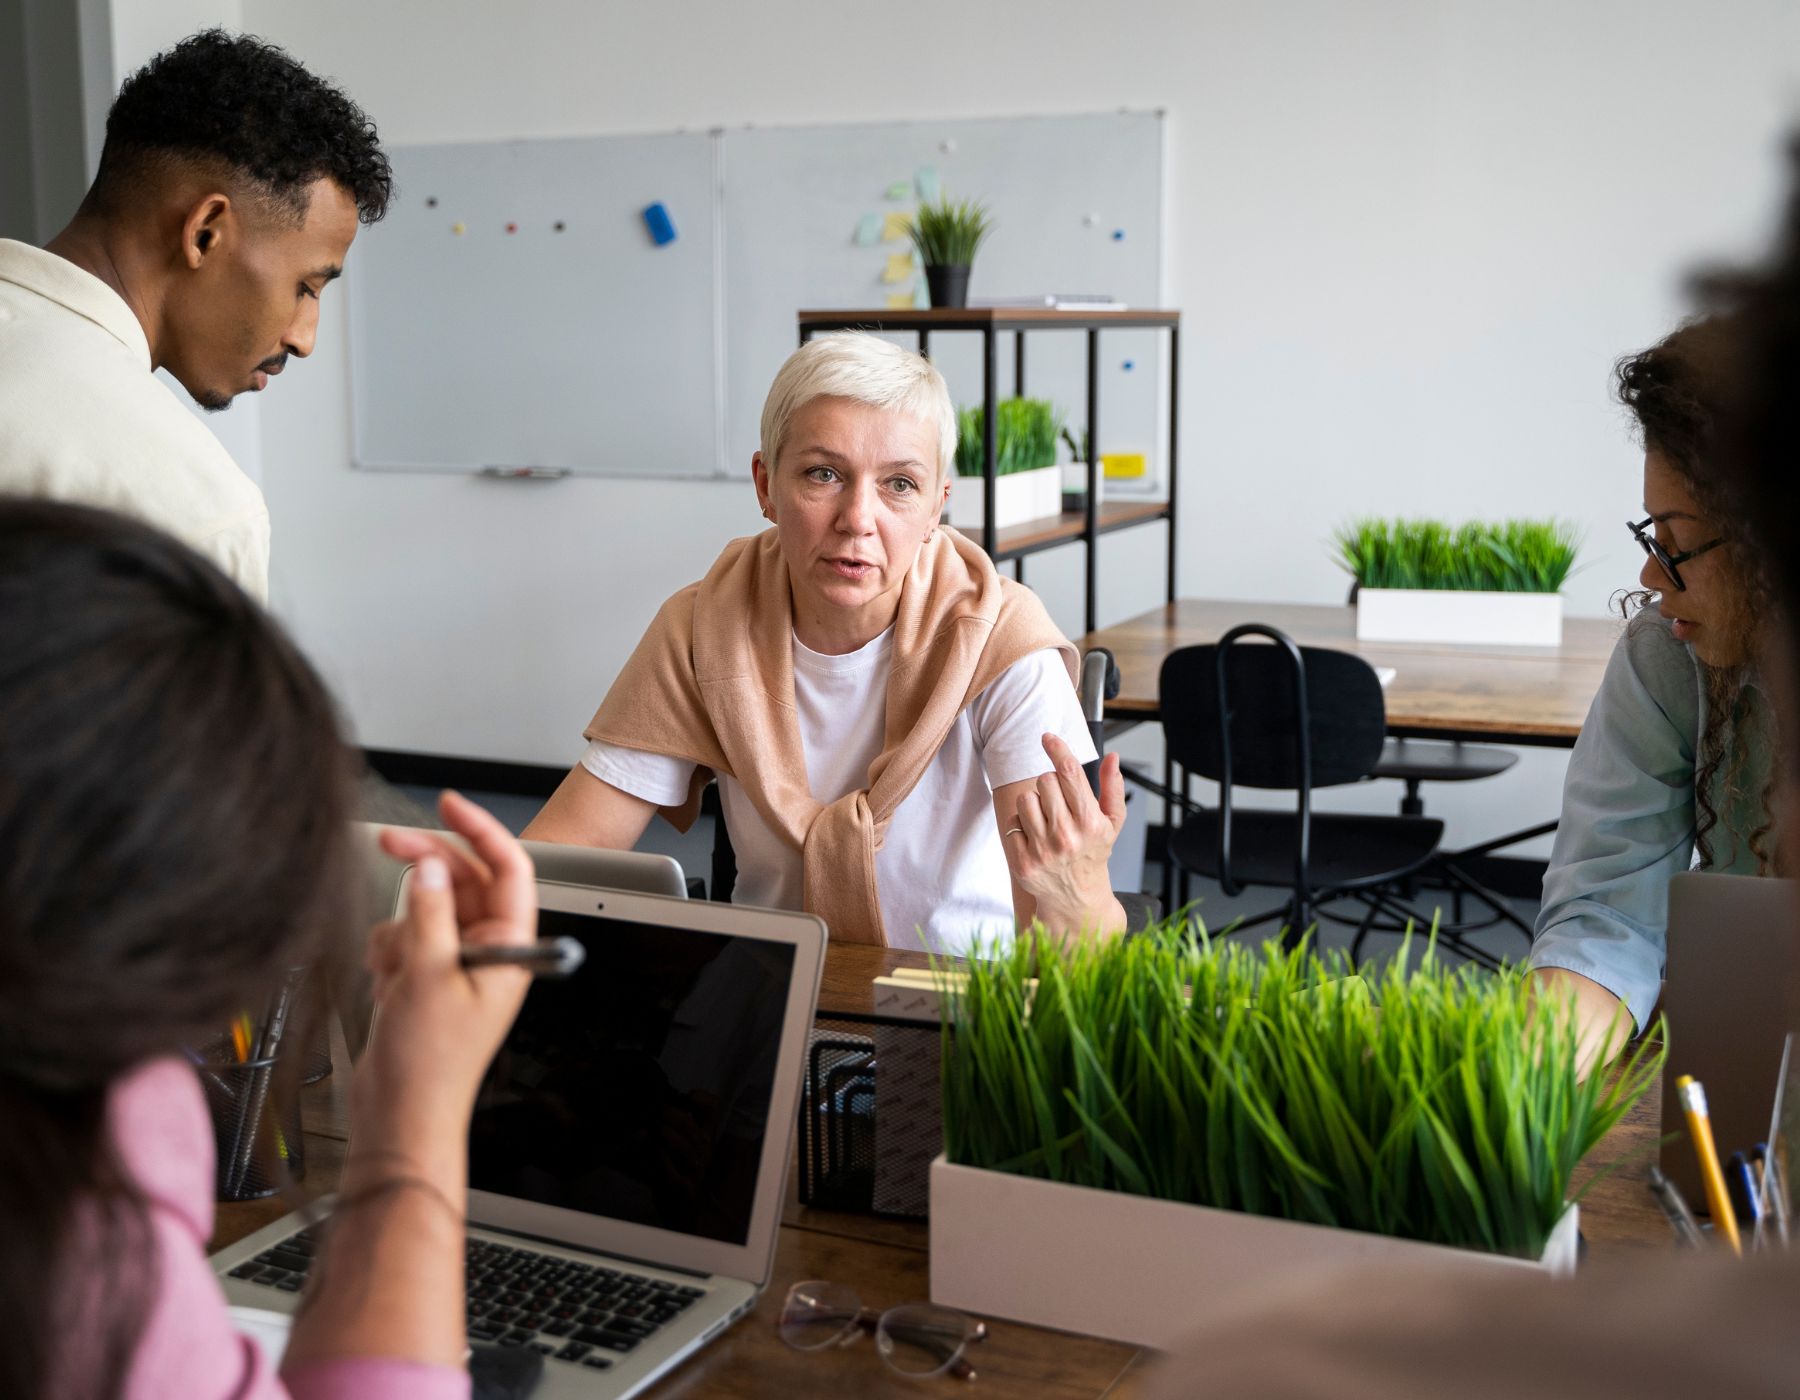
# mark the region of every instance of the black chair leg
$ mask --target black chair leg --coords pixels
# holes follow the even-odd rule
[[[1353,964],[1359,963],[1363,945],[1379,912],[1379,906],[1373,899],[1362,900],[1367,904],[1367,910],[1357,929],[1351,943],[1351,959]]]
[[[1460,912],[1462,895],[1465,891],[1477,898],[1493,910],[1499,919],[1511,924],[1530,941],[1535,941],[1535,929],[1510,908],[1504,897],[1486,886],[1448,860],[1441,863],[1441,871],[1452,887],[1456,900],[1458,924],[1462,922]]]

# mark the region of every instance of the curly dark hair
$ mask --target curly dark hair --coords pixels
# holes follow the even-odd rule
[[[368,116],[342,91],[312,74],[283,49],[254,38],[214,28],[197,33],[157,56],[125,81],[110,111],[98,174],[83,206],[86,212],[112,214],[133,188],[171,158],[210,161],[229,169],[290,217],[305,219],[309,186],[324,176],[334,180],[354,199],[361,223],[370,224],[384,216],[393,191],[392,171]]]
[[[1645,445],[1681,477],[1703,515],[1725,534],[1739,533],[1746,518],[1734,476],[1721,462],[1727,426],[1734,418],[1741,328],[1731,316],[1719,315],[1688,322],[1653,347],[1622,358],[1615,366],[1617,398],[1633,413]],[[1734,805],[1744,794],[1749,744],[1726,742],[1727,732],[1749,720],[1750,664],[1720,667],[1699,663],[1707,713],[1697,747],[1695,780],[1696,844],[1703,864],[1712,865],[1714,853],[1711,837],[1719,822],[1718,797]],[[1762,550],[1737,547],[1717,556],[1727,584],[1724,626],[1744,638],[1752,639],[1771,593]],[[1761,823],[1746,839],[1761,873],[1769,871],[1768,837],[1773,828],[1774,775],[1764,774]],[[1629,618],[1650,604],[1654,594],[1635,590],[1622,595],[1621,609]]]

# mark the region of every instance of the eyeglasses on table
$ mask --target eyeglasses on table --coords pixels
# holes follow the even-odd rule
[[[778,1324],[780,1339],[796,1350],[814,1352],[849,1345],[865,1332],[874,1335],[881,1359],[895,1372],[916,1380],[947,1374],[971,1381],[976,1374],[965,1353],[970,1344],[986,1339],[986,1325],[954,1310],[927,1304],[898,1305],[879,1313],[865,1307],[853,1289],[821,1279],[795,1283],[787,1293]]]

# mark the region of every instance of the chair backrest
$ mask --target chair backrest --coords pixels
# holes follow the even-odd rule
[[[1291,641],[1272,629],[1278,644],[1238,641],[1236,628],[1223,642],[1227,714],[1220,716],[1219,644],[1184,647],[1169,654],[1160,670],[1159,703],[1169,756],[1187,770],[1212,780],[1265,789],[1295,790],[1347,784],[1367,778],[1380,760],[1386,727],[1383,691],[1374,669],[1358,655],[1321,648],[1301,647],[1310,750],[1310,784],[1302,783],[1300,717]],[[1230,741],[1229,768],[1222,745],[1226,733]]]

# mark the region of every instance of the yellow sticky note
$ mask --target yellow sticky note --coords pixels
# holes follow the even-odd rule
[[[911,253],[897,253],[889,255],[882,281],[889,284],[912,281],[916,274]]]
[[[1147,476],[1147,463],[1145,453],[1110,453],[1102,455],[1100,460],[1104,476],[1109,479],[1138,479]]]
[[[905,292],[890,292],[886,298],[886,306],[890,309],[913,309],[915,305],[915,292],[910,290]]]
[[[888,212],[885,217],[881,237],[882,241],[887,242],[908,239],[910,235],[911,221],[910,215],[902,212]]]

